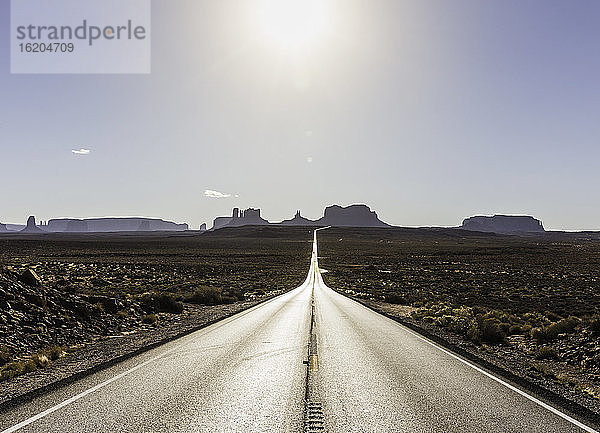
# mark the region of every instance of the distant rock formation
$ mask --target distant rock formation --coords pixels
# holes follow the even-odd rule
[[[300,226],[312,226],[317,225],[317,222],[306,218],[301,216],[300,210],[298,210],[295,215],[294,218],[280,222],[279,224],[283,225]]]
[[[21,230],[21,232],[26,233],[43,233],[45,232],[38,227],[37,227],[36,223],[35,216],[29,216],[25,228]]]
[[[137,231],[151,231],[150,227],[150,223],[149,220],[142,220],[140,223],[138,228]]]
[[[389,225],[379,220],[375,212],[365,205],[353,205],[346,207],[335,205],[326,208],[323,217],[315,221],[301,216],[300,211],[297,211],[294,218],[277,223],[270,223],[260,216],[260,209],[249,209],[240,212],[239,208],[234,208],[231,217],[218,217],[214,220],[212,230],[224,227],[237,227],[245,225],[265,225],[270,224],[290,226],[329,226],[368,227],[389,227]]]
[[[66,220],[67,224],[66,223],[66,228],[63,230],[66,232],[88,232],[89,230],[87,221],[83,220],[77,220],[74,219],[70,220]]]
[[[89,219],[53,219],[48,221],[45,227],[49,232],[92,232],[96,233],[103,232],[118,232],[157,231],[184,231],[189,229],[188,224],[179,224],[161,219],[143,218],[93,218]]]
[[[207,225],[206,223],[202,223],[199,228],[199,231],[206,231],[207,229]]]
[[[234,208],[231,217],[218,217],[213,220],[213,230],[224,227],[238,227],[248,225],[267,225],[270,223],[261,217],[261,213],[260,209],[251,208],[241,211],[237,208]]]
[[[7,224],[4,224],[0,223],[0,232],[4,232],[8,231],[6,225]]]
[[[356,204],[345,207],[337,205],[330,206],[325,209],[324,216],[320,219],[316,221],[318,225],[329,226],[369,227],[389,227],[389,225],[379,220],[377,214],[364,204]]]
[[[530,216],[493,215],[495,216],[474,216],[463,220],[461,227],[463,229],[473,231],[490,232],[502,234],[521,233],[541,233],[546,232],[541,221]]]

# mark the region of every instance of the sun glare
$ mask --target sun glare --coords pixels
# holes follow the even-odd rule
[[[329,24],[326,1],[322,0],[264,0],[260,9],[260,22],[264,33],[272,41],[282,45],[285,49],[293,49],[304,48],[318,41],[325,33]]]

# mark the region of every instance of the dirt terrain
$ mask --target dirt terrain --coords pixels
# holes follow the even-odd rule
[[[0,382],[44,368],[61,358],[102,339],[148,333],[177,321],[177,317],[192,310],[201,315],[202,306],[246,304],[261,300],[298,286],[304,279],[311,249],[311,230],[292,228],[265,228],[252,230],[236,229],[234,233],[229,229],[201,235],[43,235],[39,236],[7,235],[0,237]]]

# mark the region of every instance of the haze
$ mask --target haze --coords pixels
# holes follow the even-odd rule
[[[4,42],[0,46],[0,180],[2,187],[1,222],[23,222],[30,213],[42,219],[63,216],[145,215],[197,224],[230,213],[232,206],[262,208],[264,217],[273,221],[291,217],[298,208],[308,218],[318,218],[326,204],[367,203],[384,221],[398,225],[457,225],[465,217],[476,214],[510,213],[535,215],[550,229],[600,229],[600,202],[595,198],[600,181],[599,160],[600,114],[600,3],[593,1],[382,1],[364,2],[345,0],[292,4],[293,15],[287,15],[265,1],[153,1],[152,73],[148,75],[10,75],[9,70],[9,1],[0,3],[0,25]]]

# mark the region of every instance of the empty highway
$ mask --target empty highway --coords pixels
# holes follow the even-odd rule
[[[596,431],[558,410],[517,389],[396,323],[333,291],[324,284],[318,265],[317,236],[315,232],[310,268],[305,282],[294,290],[187,336],[150,351],[0,414],[0,432],[303,432],[569,432]]]

